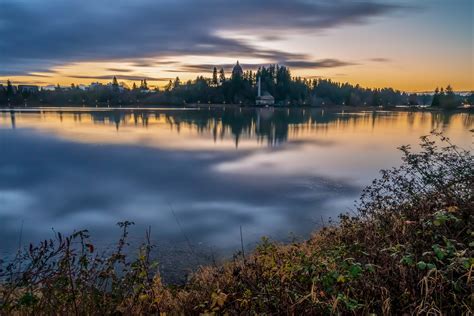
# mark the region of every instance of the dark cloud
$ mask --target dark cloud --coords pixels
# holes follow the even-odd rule
[[[325,78],[324,76],[316,75],[312,75],[310,76],[305,76],[306,79],[320,79]]]
[[[313,32],[342,25],[364,23],[371,17],[387,14],[401,8],[397,5],[367,0],[363,1],[341,0],[331,1],[321,0],[305,1],[263,0],[259,1],[247,0],[194,0],[162,1],[140,0],[130,2],[106,0],[102,1],[83,0],[79,2],[71,1],[38,0],[26,1],[3,0],[0,12],[0,74],[9,75],[44,70],[59,64],[80,61],[141,58],[156,58],[183,54],[232,56],[261,57],[276,61],[305,60],[306,56],[290,54],[275,50],[262,50],[243,41],[218,35],[217,31],[236,31],[259,32],[263,36],[272,36],[294,32]]]
[[[234,64],[186,64],[184,65],[180,65],[174,69],[169,69],[165,70],[168,72],[187,73],[200,73],[213,72],[213,68],[216,67],[218,70],[222,68],[226,71],[231,71],[234,66]],[[242,64],[242,66],[246,69],[257,69],[259,66],[254,64],[250,65],[246,65]]]
[[[127,75],[115,75],[116,78],[120,80],[134,80],[136,81],[145,79],[149,81],[168,81],[174,78],[161,78],[145,76]],[[112,80],[113,76],[110,75],[98,76],[78,75],[71,75],[73,76],[68,76],[69,78],[84,79],[102,80],[106,80],[108,79]]]
[[[52,77],[52,74],[54,73],[48,74],[44,74],[32,73],[28,73],[27,76],[33,77],[48,78]]]
[[[30,80],[26,81],[12,81],[12,84],[17,85],[38,85],[42,86],[50,84],[50,83],[42,81]]]
[[[346,66],[357,65],[356,63],[338,60],[336,59],[322,59],[324,60],[312,61],[302,60],[288,61],[281,63],[289,67],[298,68],[330,68],[341,67]]]
[[[121,68],[107,68],[106,70],[113,72],[124,73],[128,73],[133,71],[131,69]]]
[[[180,62],[172,60],[170,61],[166,61],[148,60],[141,60],[137,61],[132,62],[132,66],[137,67],[151,67],[167,65],[171,65],[179,63]]]
[[[334,59],[324,59],[315,61],[309,60],[289,60],[277,62],[277,64],[289,67],[296,68],[311,68],[315,69],[322,68],[333,68],[346,66],[357,65],[356,63]],[[231,71],[235,64],[186,64],[177,66],[176,69],[168,69],[167,72],[192,73],[201,73],[212,72],[214,67],[218,69],[222,68],[226,71]],[[269,64],[241,64],[245,70],[256,70],[261,67],[265,66],[266,68]]]
[[[372,58],[369,60],[373,62],[386,63],[391,62],[391,59],[378,57],[379,58]]]

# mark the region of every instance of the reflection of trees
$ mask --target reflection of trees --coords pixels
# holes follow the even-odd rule
[[[467,113],[463,113],[460,115],[462,124],[464,128],[468,129],[472,129],[474,125],[474,116]]]
[[[11,125],[12,129],[15,129],[16,127],[16,119],[15,112],[13,111],[10,112],[11,121]]]
[[[122,111],[118,110],[108,111],[97,111],[77,113],[72,113],[75,121],[81,121],[81,116],[89,115],[95,124],[114,124],[117,130],[123,125],[131,124],[137,127],[146,127],[158,121],[168,125],[178,133],[184,128],[194,130],[200,134],[209,133],[216,140],[231,136],[237,145],[240,140],[246,138],[255,138],[260,142],[266,142],[271,146],[275,146],[288,140],[289,134],[294,135],[301,133],[325,130],[332,125],[342,129],[352,126],[358,126],[365,125],[373,128],[377,124],[389,124],[400,121],[408,127],[413,126],[416,122],[425,123],[431,119],[431,129],[439,129],[445,127],[452,122],[453,114],[446,113],[394,112],[364,112],[348,113],[318,109],[300,109],[266,108],[244,109],[232,107],[217,108],[190,110],[158,110],[154,111],[144,110]],[[473,116],[467,113],[459,113],[459,118],[464,127],[468,128],[473,125]],[[66,113],[60,113],[61,118]]]
[[[367,119],[370,117],[357,115],[339,115],[335,112],[330,112],[319,109],[244,109],[232,108],[216,108],[199,110],[183,111],[168,110],[152,111],[142,111],[136,110],[132,112],[122,111],[103,111],[91,112],[92,121],[97,124],[114,123],[118,131],[121,124],[132,121],[135,126],[148,126],[150,120],[158,120],[161,116],[168,125],[179,133],[183,126],[195,130],[199,133],[210,133],[215,140],[231,135],[235,141],[237,146],[240,139],[254,137],[273,146],[286,141],[291,128],[296,133],[312,130],[315,125],[323,126],[333,122],[344,125],[363,119]]]
[[[465,129],[473,129],[474,125],[474,115],[467,113],[447,113],[436,113],[436,116],[433,115],[432,124],[433,129],[437,129],[442,130],[446,129],[447,127],[457,123],[461,125]]]

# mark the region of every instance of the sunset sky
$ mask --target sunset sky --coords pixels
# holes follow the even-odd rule
[[[151,86],[163,86],[172,78],[179,76],[181,80],[193,79],[198,75],[211,76],[213,66],[224,67],[228,75],[233,65],[238,59],[245,69],[255,69],[260,65],[278,63],[290,67],[293,75],[311,78],[322,77],[369,87],[391,87],[407,91],[431,91],[437,86],[453,85],[456,90],[474,90],[473,39],[473,0],[363,0],[183,0],[89,0],[75,1],[53,0],[0,0],[0,84],[9,79],[15,84],[60,85],[87,84],[97,81],[108,82],[114,76],[128,84],[146,78]]]

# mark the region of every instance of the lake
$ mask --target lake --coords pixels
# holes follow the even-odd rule
[[[251,249],[263,235],[282,241],[307,237],[312,231],[340,213],[350,211],[364,186],[368,185],[381,169],[399,165],[401,156],[396,147],[405,144],[417,145],[419,137],[435,129],[444,132],[455,143],[466,148],[471,148],[474,116],[468,113],[445,114],[436,112],[384,111],[351,111],[314,109],[228,108],[125,109],[45,108],[0,112],[0,254],[5,255],[29,243],[53,236],[53,230],[65,233],[88,228],[95,242],[106,249],[118,238],[119,231],[115,223],[126,220],[136,222],[131,232],[132,243],[142,241],[146,228],[151,227],[152,237],[157,245],[156,254],[165,273],[180,275],[195,264],[209,262],[210,258],[227,256],[241,248],[240,228],[246,249]]]

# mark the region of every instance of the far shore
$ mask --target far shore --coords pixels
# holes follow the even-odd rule
[[[253,105],[227,104],[218,104],[191,103],[187,104],[150,105],[148,104],[126,105],[118,105],[108,106],[104,103],[97,106],[81,105],[76,105],[70,104],[66,105],[16,106],[0,105],[0,112],[19,111],[26,111],[47,110],[56,111],[61,110],[72,111],[76,110],[87,111],[137,110],[151,110],[174,109],[208,109],[212,108],[227,109],[225,108],[234,109],[238,108],[249,109],[318,109],[332,111],[404,111],[437,112],[446,112],[447,110],[441,108],[437,108],[429,106],[410,106],[406,105],[388,106],[355,106],[339,105],[321,106],[299,105],[288,105],[259,106]],[[459,107],[448,112],[472,112],[473,108],[472,106],[469,107]]]

